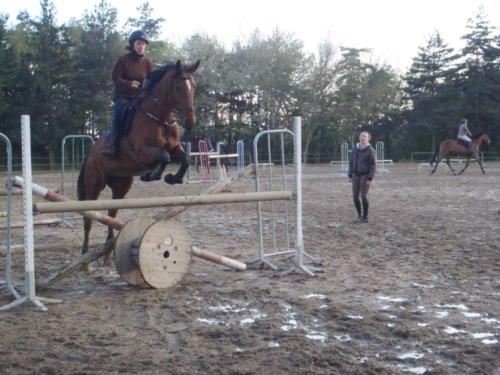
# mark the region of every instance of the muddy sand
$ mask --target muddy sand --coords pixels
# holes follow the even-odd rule
[[[391,173],[379,173],[370,192],[370,223],[363,225],[353,224],[354,212],[347,178],[328,165],[306,166],[303,184],[303,217],[305,250],[321,262],[320,270],[312,278],[299,271],[285,276],[279,271],[254,267],[244,272],[237,272],[196,258],[181,283],[168,290],[139,289],[131,286],[118,277],[113,267],[104,267],[101,261],[93,263],[91,273],[77,272],[59,282],[39,295],[61,299],[62,304],[48,305],[49,312],[38,312],[30,303],[0,314],[0,374],[500,374],[500,214],[500,165],[491,163],[483,177],[476,165],[471,165],[464,176],[453,176],[444,168],[431,178],[413,163],[389,167]],[[257,252],[255,203],[193,207],[179,217],[188,229],[194,243],[200,247],[244,261],[255,259]],[[64,225],[35,228],[36,277],[43,278],[80,255],[82,228],[80,219],[72,230]],[[136,181],[128,197],[162,196],[200,193],[205,187],[199,184],[170,187],[161,182],[143,183]],[[59,173],[35,174],[34,181],[52,188],[59,187]],[[22,292],[23,254],[15,251],[13,258],[16,284]],[[125,221],[140,215],[152,215],[162,209],[121,211],[118,216]],[[254,181],[248,177],[231,187],[233,192],[254,191]],[[105,227],[94,224],[92,239],[95,248],[105,237]],[[273,259],[282,271],[293,265],[290,259],[281,257]],[[0,306],[10,302],[11,298],[4,290],[0,292]],[[14,242],[22,242],[22,229],[15,229]],[[0,278],[4,278],[4,258],[0,256]],[[5,197],[0,197],[0,211],[5,211]],[[20,205],[16,202],[15,209],[19,216]]]

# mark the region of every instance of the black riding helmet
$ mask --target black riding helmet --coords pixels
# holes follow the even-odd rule
[[[136,30],[130,34],[129,41],[129,46],[132,47],[135,41],[138,40],[142,40],[148,44],[149,44],[149,38],[145,32],[141,30]]]

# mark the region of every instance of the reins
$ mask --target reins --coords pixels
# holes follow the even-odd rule
[[[167,131],[174,126],[175,123],[176,125],[176,119],[174,118],[170,123],[166,121],[162,121],[161,119],[150,112],[149,112],[145,110],[139,105],[138,109],[139,108],[143,113],[145,113],[148,118],[156,122],[165,127]]]
[[[166,131],[170,130],[176,123],[176,121],[175,116],[171,122],[165,121],[159,118],[159,117],[152,113],[143,109],[142,107],[142,103],[148,99],[152,100],[154,105],[160,105],[160,101],[159,99],[155,97],[151,97],[150,94],[152,94],[153,90],[150,90],[143,99],[139,102],[138,107],[149,119],[154,121],[163,126],[164,126]],[[171,81],[170,86],[174,87],[173,86],[173,82],[174,80],[173,78],[169,80]],[[175,110],[172,106],[172,111],[176,111]]]

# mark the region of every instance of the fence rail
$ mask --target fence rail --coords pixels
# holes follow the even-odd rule
[[[385,156],[386,159],[391,159],[395,162],[405,161],[422,162],[427,162],[432,158],[433,152],[428,151],[412,152],[408,155],[398,155],[398,157],[386,151]],[[49,158],[41,157],[33,158],[33,171],[58,171],[61,167],[61,163],[59,159],[57,159],[51,164]],[[307,162],[312,164],[317,163],[328,163],[333,160],[340,160],[338,153],[334,155],[331,153],[309,153],[307,156]],[[500,152],[494,151],[487,151],[482,153],[484,161],[500,161]],[[13,158],[13,171],[21,171],[22,163],[20,158]],[[0,157],[0,173],[4,172],[7,161],[4,157]],[[293,163],[293,155],[289,154],[285,154],[285,159],[287,163]],[[65,168],[69,171],[72,167],[71,163],[66,163]],[[250,162],[249,158],[246,158],[246,162]]]

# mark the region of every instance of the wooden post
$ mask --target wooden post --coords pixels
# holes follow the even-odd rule
[[[179,206],[205,205],[216,204],[238,203],[264,201],[285,200],[291,200],[294,194],[290,191],[271,191],[269,192],[229,193],[206,195],[192,195],[168,197],[143,198],[133,199],[118,199],[75,201],[65,201],[50,203],[42,203],[34,204],[34,211],[37,213],[51,213],[92,211],[97,210],[124,209],[151,208]],[[97,216],[96,212],[93,216]]]
[[[191,246],[191,251],[193,255],[206,260],[212,262],[222,265],[224,265],[237,270],[242,271],[246,270],[246,264],[227,257],[223,256],[204,250],[200,249],[195,246]]]
[[[102,246],[95,250],[89,251],[54,273],[44,280],[37,282],[37,289],[39,290],[46,289],[59,280],[80,269],[83,264],[87,264],[92,262],[103,256],[112,250],[114,246],[114,240],[110,242],[107,242]],[[220,192],[226,189],[232,184],[242,177],[248,176],[254,172],[254,168],[253,165],[249,165],[233,177],[208,188],[202,194],[211,194]],[[181,207],[176,207],[154,216],[154,220],[167,220],[180,214],[187,210],[190,206],[179,206]],[[125,224],[117,219],[116,218],[117,229],[121,229]],[[237,269],[244,267],[240,265],[237,267],[232,267]],[[205,249],[203,253],[209,253]],[[194,251],[192,255],[196,255]],[[218,255],[212,254],[216,257]]]

